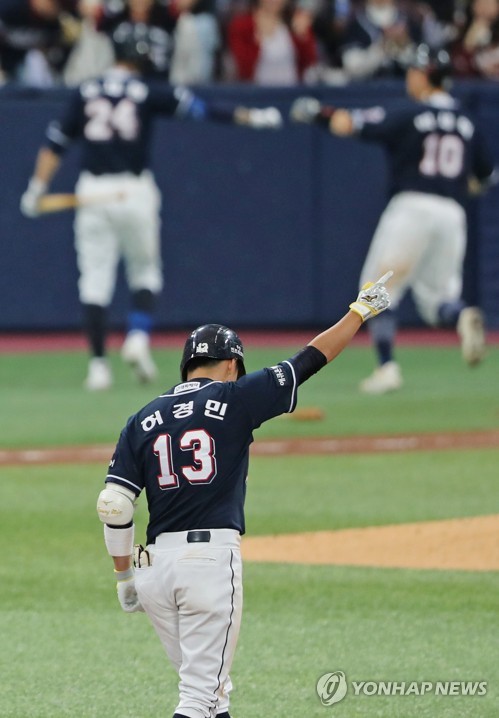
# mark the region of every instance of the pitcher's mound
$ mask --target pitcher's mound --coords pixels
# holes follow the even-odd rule
[[[444,569],[486,571],[499,570],[499,515],[468,518],[342,530],[244,538],[242,544],[243,559],[249,561],[341,565],[423,569]]]

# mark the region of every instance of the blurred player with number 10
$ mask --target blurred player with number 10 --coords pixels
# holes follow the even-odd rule
[[[444,88],[449,68],[449,58],[446,52],[432,52],[425,46],[420,46],[406,75],[406,89],[413,101],[404,101],[399,108],[386,109],[379,107],[349,111],[321,105],[314,97],[297,98],[291,109],[291,119],[297,122],[318,123],[337,136],[354,137],[382,144],[387,153],[390,173],[390,200],[379,221],[360,275],[360,286],[371,276],[377,276],[392,267],[395,272],[391,288],[392,308],[370,323],[369,330],[377,353],[378,365],[373,374],[360,383],[361,392],[379,394],[400,389],[403,381],[399,364],[393,359],[396,330],[396,308],[410,287],[419,315],[431,326],[458,327],[464,361],[471,366],[479,364],[485,355],[485,333],[482,312],[478,307],[467,306],[462,298],[462,277],[466,243],[466,214],[463,206],[472,184],[473,188],[485,189],[491,181],[493,170],[485,144],[473,120]]]

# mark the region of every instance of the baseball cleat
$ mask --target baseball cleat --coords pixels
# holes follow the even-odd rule
[[[131,366],[138,380],[143,383],[151,382],[157,378],[158,372],[157,368],[151,356],[149,345],[149,334],[141,330],[132,330],[127,335],[121,350],[121,356],[124,361]]]
[[[98,357],[93,357],[89,363],[87,376],[84,383],[85,388],[90,391],[104,391],[108,389],[112,386],[112,373],[110,367],[106,358]]]
[[[457,331],[461,341],[461,350],[464,361],[470,366],[475,366],[479,364],[485,356],[486,349],[485,340],[485,327],[483,314],[481,310],[476,307],[467,307],[461,311],[457,325]]]
[[[390,361],[376,368],[372,374],[360,383],[359,388],[361,392],[369,394],[382,394],[400,389],[403,383],[400,367],[396,362]]]

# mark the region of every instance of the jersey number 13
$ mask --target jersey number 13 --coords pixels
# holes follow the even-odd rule
[[[188,430],[182,435],[179,441],[179,448],[185,452],[191,451],[193,464],[179,467],[180,474],[191,484],[208,484],[215,478],[217,471],[215,455],[215,444],[213,439],[205,429]],[[160,489],[171,489],[179,487],[179,475],[173,464],[172,438],[170,434],[166,433],[158,436],[153,445],[153,450],[159,461],[160,472],[157,477]]]

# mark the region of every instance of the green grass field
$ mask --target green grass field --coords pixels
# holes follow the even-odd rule
[[[464,367],[457,348],[448,347],[419,350],[402,347],[398,351],[406,382],[401,392],[381,397],[367,397],[357,391],[357,383],[373,369],[373,355],[367,348],[352,347],[299,389],[299,406],[319,406],[326,411],[326,420],[322,422],[296,423],[278,419],[264,425],[256,434],[256,438],[284,436],[373,434],[483,429],[499,426],[499,344],[490,348],[488,360],[476,370]],[[116,380],[112,391],[96,395],[82,391],[87,359],[83,353],[12,354],[0,356],[2,414],[0,428],[0,448],[19,448],[52,445],[71,445],[114,442],[128,416],[178,380],[179,351],[156,350],[155,357],[165,381],[152,387],[135,385],[116,353],[110,355]],[[249,371],[274,363],[289,356],[301,347],[290,347],[248,351],[246,364]]]
[[[245,606],[242,630],[233,670],[233,718],[371,717],[392,718],[496,718],[499,714],[499,609],[499,574],[492,572],[429,571],[246,563],[245,570]],[[122,614],[116,599],[110,560],[105,551],[94,506],[107,466],[75,465],[1,467],[0,533],[4,549],[0,569],[0,717],[5,718],[169,718],[175,706],[177,680],[144,614]],[[253,457],[247,498],[247,532],[253,535],[363,526],[499,513],[498,449],[318,457]],[[474,372],[462,367],[457,349],[400,349],[407,386],[395,396],[365,398],[356,393],[356,383],[372,366],[370,351],[354,347],[302,388],[301,405],[318,405],[326,410],[326,421],[305,423],[276,420],[257,432],[257,436],[369,434],[499,428],[498,347],[493,347],[486,363]],[[115,355],[116,388],[107,395],[86,395],[80,387],[87,359],[81,353],[0,356],[1,411],[0,449],[114,442],[127,416],[151,398],[151,389],[135,386]],[[487,681],[486,696],[355,696],[352,691],[337,706],[322,707],[315,690],[320,675],[342,669],[350,681]],[[165,381],[164,389],[176,381],[178,352],[155,352]],[[248,369],[282,359],[287,350],[249,351]],[[144,536],[145,509],[143,500],[137,514],[138,540]]]

